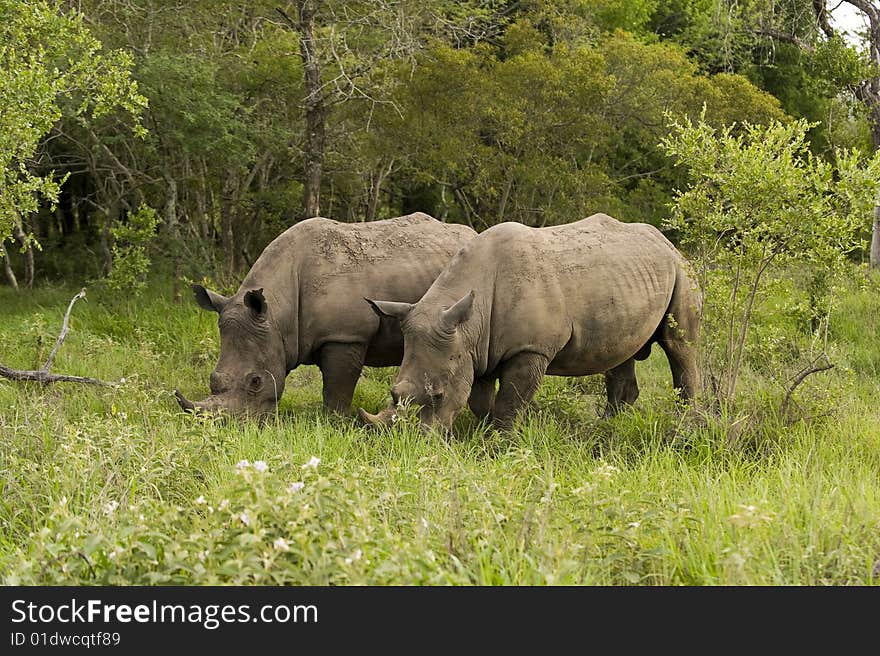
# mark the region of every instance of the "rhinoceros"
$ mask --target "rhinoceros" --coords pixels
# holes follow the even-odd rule
[[[394,418],[394,410],[405,398],[418,405],[422,426],[438,425],[450,432],[453,419],[467,403],[477,417],[490,419],[502,429],[509,428],[519,411],[532,399],[544,375],[575,376],[604,373],[609,414],[635,401],[639,393],[633,361],[647,359],[653,343],[658,343],[667,354],[674,386],[685,399],[694,396],[698,374],[695,346],[699,331],[702,299],[684,258],[657,228],[646,224],[623,223],[602,213],[565,225],[537,228],[509,222],[489,228],[463,246],[416,304],[403,299],[383,300],[366,299],[379,316],[399,320],[405,339],[403,362],[391,391],[392,405],[377,415],[358,410],[367,423],[382,424]]]
[[[210,376],[211,396],[200,402],[189,401],[176,389],[177,402],[187,411],[218,410],[259,415],[274,409],[284,389],[286,374],[301,364],[316,364],[323,377],[323,405],[330,411],[347,412],[363,366],[389,366],[401,364],[404,340],[396,321],[379,317],[362,301],[365,296],[385,296],[414,302],[420,298],[453,255],[476,233],[467,226],[445,223],[421,212],[395,218],[361,223],[343,223],[319,216],[295,224],[273,240],[262,252],[233,296],[227,297],[193,284],[196,301],[202,308],[218,313],[221,350],[217,364]]]

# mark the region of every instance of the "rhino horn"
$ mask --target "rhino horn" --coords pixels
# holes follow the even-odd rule
[[[361,408],[358,408],[358,414],[362,421],[367,425],[380,426],[389,425],[393,423],[395,418],[393,408],[388,408],[382,411],[378,414],[372,414]]]
[[[380,420],[378,415],[371,414],[362,408],[357,408],[358,415],[363,422],[368,425],[376,425]]]
[[[207,412],[216,411],[220,406],[215,396],[209,396],[206,400],[195,402],[191,401],[184,396],[179,390],[175,389],[174,392],[176,399],[181,408],[186,412],[193,413]]]
[[[175,397],[178,403],[183,410],[187,412],[194,412],[196,409],[195,404],[182,395],[182,393],[177,389],[175,389],[174,392]]]

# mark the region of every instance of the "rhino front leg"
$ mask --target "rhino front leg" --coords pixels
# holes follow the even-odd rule
[[[341,343],[327,343],[320,349],[319,364],[323,380],[323,405],[326,410],[343,414],[347,414],[350,408],[356,384],[360,376],[364,363],[366,352],[366,345]]]
[[[519,412],[534,396],[549,364],[549,360],[545,356],[530,352],[526,352],[515,355],[502,366],[499,389],[495,402],[493,417],[493,422],[499,429],[506,430],[510,428]]]
[[[476,379],[473,384],[468,401],[469,407],[478,420],[486,420],[491,418],[495,405],[496,383],[497,378],[489,378],[485,379]]]
[[[632,405],[640,395],[635,372],[635,360],[631,359],[604,373],[607,397],[607,404],[604,414],[605,418],[616,415],[623,405]]]

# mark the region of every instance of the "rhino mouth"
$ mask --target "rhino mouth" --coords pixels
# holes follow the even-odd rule
[[[176,400],[181,409],[186,413],[205,417],[212,416],[227,420],[232,418],[239,419],[256,419],[262,423],[268,420],[275,412],[277,406],[265,407],[258,409],[237,406],[229,403],[228,399],[217,395],[211,395],[201,401],[192,401],[185,397],[179,390],[175,388],[174,395]]]

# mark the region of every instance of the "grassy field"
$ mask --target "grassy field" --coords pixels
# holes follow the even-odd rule
[[[380,433],[320,412],[320,372],[308,366],[291,373],[277,416],[264,425],[194,418],[180,413],[171,393],[175,386],[194,399],[203,395],[219,349],[216,319],[190,303],[170,304],[167,290],[153,290],[141,299],[111,302],[95,291],[74,307],[71,331],[52,370],[124,382],[108,389],[62,383],[47,388],[0,379],[0,573],[5,584],[333,584],[860,585],[877,583],[871,569],[880,556],[880,300],[877,279],[846,291],[833,321],[830,351],[836,369],[810,377],[797,391],[798,413],[784,419],[777,411],[791,371],[752,351],[736,411],[725,415],[680,411],[671,394],[668,367],[660,349],[637,367],[643,394],[634,408],[610,420],[600,420],[602,378],[546,379],[532,408],[510,435],[484,430],[465,412],[457,421],[458,440],[423,435],[407,422]],[[39,367],[53,344],[73,288],[50,288],[19,294],[0,289],[0,363],[17,368]],[[355,403],[373,411],[384,405],[395,369],[369,370],[358,386]],[[765,340],[788,331],[786,314],[768,302],[767,321],[756,324],[755,335]]]

